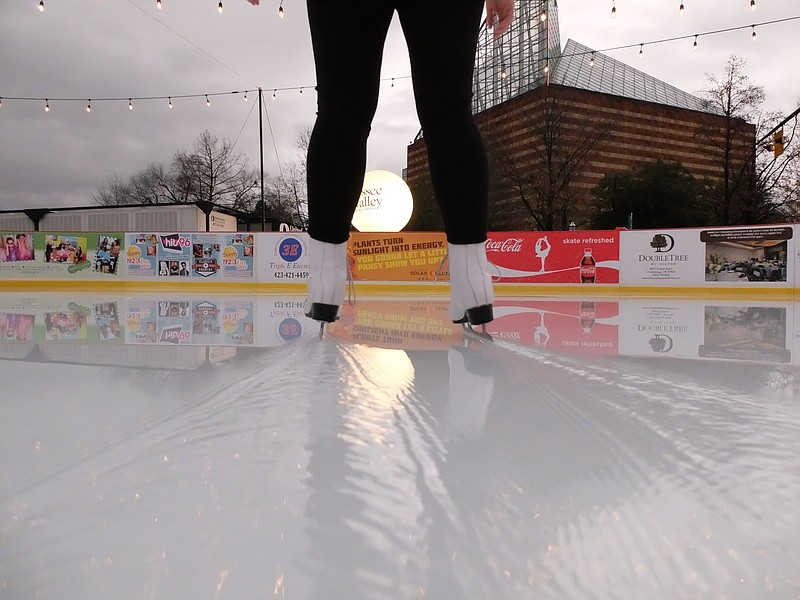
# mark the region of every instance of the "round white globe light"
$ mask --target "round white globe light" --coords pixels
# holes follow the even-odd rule
[[[405,227],[411,217],[413,210],[413,201],[411,192],[408,186],[402,178],[390,172],[381,170],[375,170],[366,173],[360,198],[351,223],[359,232],[399,232]]]

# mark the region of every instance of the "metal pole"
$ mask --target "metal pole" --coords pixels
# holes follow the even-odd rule
[[[263,124],[262,120],[263,102],[262,88],[260,86],[258,90],[259,116],[259,143],[260,165],[260,190],[261,212],[261,232],[265,231],[266,221],[266,216],[264,194],[264,162],[263,139]]]

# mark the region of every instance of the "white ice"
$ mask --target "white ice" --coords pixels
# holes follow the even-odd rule
[[[254,328],[252,343],[236,337],[247,328],[218,319],[224,331],[205,331],[193,320],[194,343],[169,344],[137,338],[143,301],[131,296],[2,295],[0,321],[5,314],[5,340],[0,347],[0,504],[0,599],[322,599],[797,599],[800,592],[800,369],[794,365],[794,304],[769,306],[784,315],[782,339],[773,322],[743,326],[735,302],[710,312],[703,301],[625,300],[605,317],[597,310],[586,334],[588,304],[576,300],[498,301],[496,328],[512,313],[526,331],[495,330],[492,342],[445,323],[444,300],[360,300],[323,339],[300,312],[301,298],[224,298],[211,304],[243,307],[240,317]],[[701,340],[719,350],[745,344],[752,352],[666,359],[663,352],[623,354],[641,321],[662,322],[667,315],[700,314]],[[85,315],[83,334],[53,329],[54,315]],[[14,340],[8,315],[33,314],[33,330]],[[114,313],[120,329],[111,337],[99,333]],[[614,343],[611,353],[604,344],[582,344],[594,334]],[[666,325],[648,337],[662,351]],[[552,342],[572,339],[562,329],[574,326],[576,345]],[[671,330],[675,345],[687,330]]]

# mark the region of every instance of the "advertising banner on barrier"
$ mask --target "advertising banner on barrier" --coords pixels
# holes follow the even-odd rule
[[[559,231],[537,232],[491,232],[486,243],[487,256],[494,269],[495,281],[503,283],[525,283],[570,284],[582,283],[619,284],[619,231],[607,231]]]
[[[254,275],[255,243],[253,233],[146,233],[126,234],[126,275],[132,279],[147,279],[171,278],[205,280],[236,279],[252,279]]]
[[[123,250],[123,234],[119,232],[112,233],[12,232],[2,232],[2,249],[0,249],[0,278],[13,280],[26,279],[30,280],[101,279],[120,275],[121,271],[118,267],[119,258]]]
[[[621,237],[620,245],[622,285],[714,287],[791,287],[794,282],[794,272],[787,268],[789,258],[794,255],[794,244],[793,226],[759,226],[754,227],[710,228],[702,229],[625,231]]]
[[[309,266],[308,253],[308,234],[303,232],[264,233],[257,236],[256,252],[258,257],[256,265],[257,281],[262,282],[291,283],[302,283],[308,279]]]
[[[447,252],[447,245],[444,233],[438,232],[367,233],[355,232],[351,234],[348,246],[348,255],[354,280],[373,281],[407,281],[411,282],[430,281],[449,281],[449,265],[442,262]]]

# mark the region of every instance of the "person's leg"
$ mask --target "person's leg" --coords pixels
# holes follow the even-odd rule
[[[366,164],[367,140],[378,100],[382,54],[387,31],[394,13],[393,3],[388,0],[307,0],[308,15],[316,70],[318,106],[317,118],[309,143],[307,162],[309,233],[312,238],[324,242],[338,244],[348,240],[352,217],[360,197]]]
[[[427,148],[433,189],[441,210],[448,241],[457,244],[479,243],[486,240],[488,213],[488,169],[485,148],[471,112],[473,74],[477,39],[480,27],[484,0],[397,0],[398,11],[409,49],[417,110]]]
[[[421,0],[397,0],[399,14],[409,49],[417,110],[427,147],[432,184],[442,215],[447,236],[450,271],[450,317],[453,322],[481,325],[493,320],[493,290],[485,248],[488,225],[488,168],[485,148],[471,112],[472,84],[476,47],[484,0],[440,0],[436,2]]]

